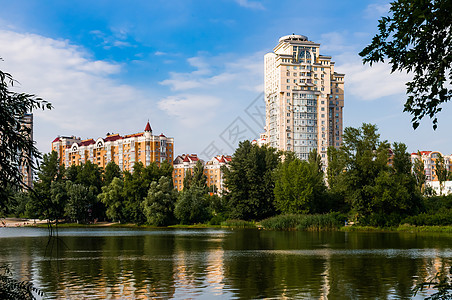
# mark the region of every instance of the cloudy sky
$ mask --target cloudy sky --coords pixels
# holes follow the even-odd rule
[[[35,138],[41,152],[50,152],[50,142],[59,135],[73,135],[85,138],[105,137],[107,132],[126,134],[142,132],[148,119],[155,134],[163,133],[175,138],[176,154],[197,153],[206,158],[216,152],[232,154],[239,140],[256,138],[263,129],[263,55],[273,49],[280,36],[294,33],[306,35],[310,40],[321,43],[321,54],[331,55],[336,63],[336,71],[346,74],[344,120],[345,126],[359,127],[363,122],[377,124],[383,140],[406,143],[409,151],[426,150],[438,150],[446,154],[452,153],[452,142],[447,133],[452,124],[450,104],[445,106],[439,116],[439,129],[433,132],[431,121],[426,118],[415,132],[412,128],[410,115],[402,112],[405,99],[405,81],[410,78],[409,74],[390,74],[388,65],[364,66],[357,53],[369,43],[376,31],[377,20],[388,12],[388,1],[284,1],[219,0],[211,1],[139,1],[36,1],[17,0],[3,1],[0,16],[0,69],[10,73],[20,82],[15,90],[35,94],[51,102],[55,108],[51,111],[35,112]]]

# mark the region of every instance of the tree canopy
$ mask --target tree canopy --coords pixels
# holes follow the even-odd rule
[[[397,70],[410,72],[414,75],[412,80],[406,83],[408,96],[403,110],[413,115],[412,124],[415,129],[419,126],[420,121],[425,115],[433,119],[433,128],[437,129],[437,115],[441,110],[441,104],[449,101],[452,97],[452,65],[452,2],[448,0],[397,0],[392,2],[389,11],[389,15],[380,19],[378,26],[379,33],[374,36],[371,43],[360,52],[364,62],[372,64],[378,62],[383,62],[387,57],[392,67],[392,72]]]

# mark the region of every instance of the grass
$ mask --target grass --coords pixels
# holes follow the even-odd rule
[[[329,230],[337,230],[343,225],[346,218],[342,214],[338,213],[331,213],[327,214],[305,215],[283,215],[277,216],[261,221],[260,223],[265,229],[276,230],[306,230],[310,231]]]

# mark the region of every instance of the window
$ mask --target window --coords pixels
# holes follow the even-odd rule
[[[290,79],[287,79],[286,82],[289,83],[290,83]]]
[[[290,92],[286,92],[288,93],[285,95],[290,96]]]
[[[286,86],[287,90],[290,90],[290,86]]]

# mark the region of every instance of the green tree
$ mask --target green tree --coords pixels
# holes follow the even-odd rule
[[[438,156],[435,161],[435,171],[439,182],[440,192],[439,194],[442,195],[442,191],[444,187],[444,182],[448,180],[450,176],[448,168],[445,163],[444,157],[440,154],[438,152]]]
[[[204,173],[204,166],[201,161],[202,160],[198,160],[193,170],[193,175],[191,185],[192,186],[200,187],[201,189],[206,190],[207,188],[207,177]]]
[[[113,161],[110,161],[106,166],[102,177],[103,181],[103,186],[108,186],[112,182],[114,178],[122,178],[122,173],[119,166]]]
[[[424,191],[426,179],[424,162],[423,162],[421,153],[418,150],[418,157],[415,158],[413,164],[413,176],[414,174],[416,180],[416,184],[421,194],[424,194]]]
[[[87,222],[91,217],[92,208],[95,202],[96,198],[93,192],[93,190],[87,187],[82,184],[74,183],[69,181],[66,183],[66,187],[68,198],[65,208],[66,215],[69,219],[78,223],[83,222]]]
[[[450,0],[397,0],[392,2],[389,11],[389,15],[380,19],[378,27],[379,33],[372,39],[372,43],[363,49],[360,53],[365,63],[382,62],[387,57],[392,67],[392,72],[397,70],[411,72],[415,75],[406,85],[408,98],[405,104],[404,111],[413,115],[412,121],[413,127],[417,128],[421,119],[426,115],[433,119],[433,129],[437,128],[437,113],[441,111],[441,104],[450,100],[452,96],[452,90],[450,86],[452,82],[452,54],[450,50],[452,46],[452,32],[450,28],[452,21],[452,6]]]
[[[38,171],[38,180],[34,184],[34,191],[31,195],[30,200],[26,206],[27,216],[53,220],[58,218],[62,218],[64,216],[59,214],[61,212],[59,204],[52,201],[52,184],[63,182],[64,172],[65,174],[64,166],[59,164],[58,154],[54,151],[48,154],[44,154],[43,159]]]
[[[120,222],[124,220],[123,214],[124,206],[124,185],[123,180],[117,177],[114,177],[110,184],[102,187],[102,193],[98,194],[98,199],[105,204],[106,208],[106,216],[114,221],[120,221]]]
[[[325,186],[322,173],[318,168],[320,166],[313,155],[313,161],[309,162],[298,160],[300,159],[288,160],[281,162],[275,172],[275,186],[274,190],[275,200],[275,206],[282,214],[292,214],[315,213],[320,205],[317,203],[323,200],[325,196]]]
[[[148,223],[152,225],[159,226],[164,226],[172,224],[174,221],[174,208],[176,200],[176,192],[172,185],[172,181],[169,177],[162,176],[158,182],[153,181],[150,185],[148,193],[142,204],[142,207]]]
[[[36,147],[33,140],[29,138],[31,133],[31,129],[22,125],[23,116],[37,109],[52,109],[51,104],[31,94],[21,93],[17,93],[10,90],[17,82],[11,75],[0,70],[0,200],[0,212],[5,203],[6,196],[10,195],[6,192],[7,186],[19,188],[23,186],[23,181],[22,174],[20,170],[23,167],[36,170],[35,159],[41,159],[41,154]]]
[[[274,180],[273,171],[277,167],[280,160],[280,155],[274,148],[266,147],[260,147],[256,145],[252,145],[250,141],[242,141],[239,145],[234,154],[232,160],[227,167],[223,167],[224,176],[226,191],[225,196],[227,200],[231,218],[235,218],[247,220],[255,220],[267,218],[275,214],[274,201]]]
[[[203,223],[207,221],[211,218],[211,214],[209,210],[209,197],[204,186],[194,185],[189,188],[190,189],[185,189],[179,193],[175,207],[174,213],[177,219],[183,224]]]
[[[357,218],[363,223],[374,225],[396,225],[402,216],[414,213],[419,207],[420,199],[416,191],[416,182],[410,168],[410,157],[406,151],[406,146],[401,143],[393,143],[393,167],[388,164],[390,156],[390,144],[386,141],[381,141],[375,125],[364,124],[359,129],[347,127],[344,132],[342,151],[343,151],[346,163],[346,171],[344,175],[345,199],[350,205]]]

